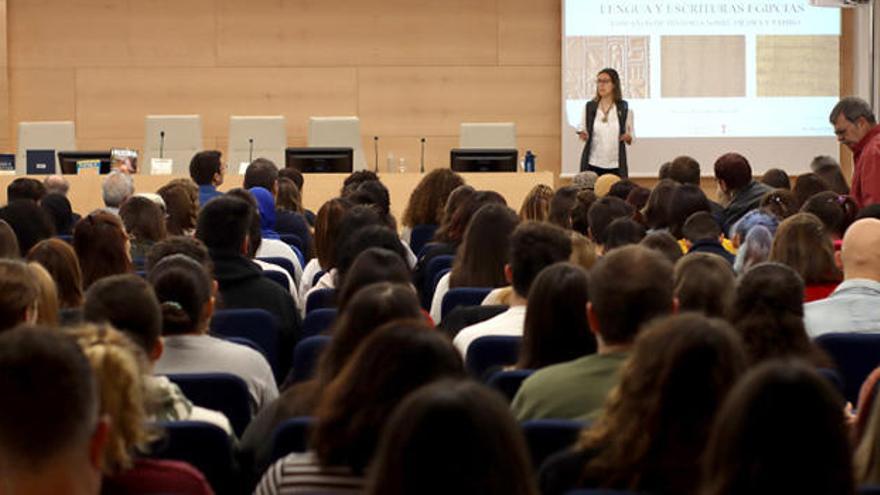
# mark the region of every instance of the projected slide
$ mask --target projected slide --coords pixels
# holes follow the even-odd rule
[[[839,59],[840,9],[811,7],[808,0],[617,0],[564,0],[563,73],[563,144],[566,169],[577,167],[576,158],[582,144],[568,136],[582,119],[585,103],[596,95],[595,74],[604,67],[613,67],[620,73],[624,95],[634,112],[637,146],[647,140],[649,148],[658,149],[654,139],[712,138],[698,143],[711,155],[710,149],[726,150],[724,140],[739,138],[819,138],[810,150],[833,146],[833,133],[827,115],[839,98]],[[631,171],[649,173],[657,168],[658,162],[631,166]]]

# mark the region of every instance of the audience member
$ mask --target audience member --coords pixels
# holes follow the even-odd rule
[[[695,253],[705,253],[715,255],[721,257],[731,265],[734,263],[735,258],[733,254],[726,250],[722,244],[723,236],[720,228],[709,212],[703,211],[699,211],[689,216],[682,227],[682,232],[685,242],[688,247],[688,254]]]
[[[18,241],[15,233],[8,223],[4,220],[0,219],[0,259],[16,259],[21,256],[21,252],[19,248]]]
[[[437,495],[454,493],[460,495],[537,495],[525,443],[518,425],[513,421],[503,400],[482,386],[470,381],[443,382],[421,388],[406,397],[388,420],[395,427],[386,429],[371,468],[366,493],[372,495],[399,495],[410,494]]]
[[[366,286],[352,296],[344,311],[340,312],[329,332],[333,337],[324,352],[320,355],[313,377],[305,381],[294,384],[282,392],[281,396],[259,412],[249,425],[242,438],[241,449],[247,459],[252,459],[259,473],[268,465],[271,455],[273,432],[280,423],[289,418],[314,415],[317,404],[329,385],[341,372],[344,366],[352,360],[352,355],[371,334],[384,324],[398,319],[417,320],[423,318],[416,294],[409,286],[383,282]]]
[[[15,200],[0,209],[0,220],[4,220],[14,231],[20,251],[19,255],[23,258],[33,246],[40,241],[51,237],[55,234],[52,222],[47,213],[31,200]]]
[[[157,192],[166,204],[166,228],[168,235],[192,235],[196,227],[199,205],[198,187],[189,179],[176,179],[158,189]]]
[[[261,187],[273,193],[277,190],[278,168],[276,164],[270,160],[261,157],[252,161],[245,170],[242,187],[249,190],[254,187]]]
[[[60,194],[66,196],[70,188],[70,182],[62,175],[53,174],[46,177],[43,182],[47,194]]]
[[[450,194],[445,205],[442,218],[434,237],[433,241],[441,243],[450,242],[454,234],[450,230],[452,227],[451,223],[454,216],[458,209],[475,195],[477,191],[471,186],[464,184],[455,188]]]
[[[804,289],[802,280],[794,270],[787,266],[779,263],[763,263],[753,267],[742,276],[737,287],[731,320],[741,335],[751,362],[758,363],[769,359],[785,357],[794,357],[806,360],[818,367],[828,367],[830,363],[829,358],[808,339],[803,320],[804,313],[802,300]]]
[[[594,353],[597,346],[595,337],[590,330],[585,309],[588,299],[588,274],[583,268],[567,263],[557,263],[542,270],[533,283],[530,290],[523,329],[523,336],[519,359],[515,367],[522,369],[537,369],[571,360]]]
[[[40,202],[40,206],[47,214],[54,226],[56,235],[72,235],[72,229],[79,217],[73,213],[71,204],[67,197],[58,193],[49,193],[43,197]]]
[[[650,189],[636,185],[629,193],[625,201],[633,207],[640,222],[644,223],[644,219],[641,217],[641,213],[646,206],[651,193]]]
[[[462,378],[464,374],[462,361],[447,340],[420,321],[397,321],[380,328],[360,346],[340,373],[327,387],[316,409],[309,450],[306,454],[290,454],[276,462],[265,474],[255,493],[270,494],[301,487],[327,494],[340,494],[362,489],[367,467],[371,464],[382,432],[393,410],[406,395],[423,385],[445,378]]]
[[[572,179],[572,185],[576,187],[581,191],[585,190],[594,191],[595,186],[598,176],[595,172],[591,171],[583,171],[576,174]]]
[[[773,236],[769,230],[762,225],[755,225],[748,233],[745,237],[744,241],[739,245],[733,267],[736,274],[741,275],[745,273],[754,265],[767,261],[769,257],[773,240]]]
[[[569,262],[578,266],[586,270],[590,270],[597,260],[596,248],[594,244],[586,237],[577,232],[570,232],[572,251]],[[484,299],[483,304],[488,304]]]
[[[809,198],[818,193],[830,190],[830,186],[822,179],[817,175],[813,173],[808,173],[799,175],[792,190],[796,197],[799,207],[803,206]]]
[[[256,211],[259,215],[261,234],[261,243],[254,256],[261,257],[282,257],[291,262],[295,267],[299,266],[297,283],[301,277],[301,266],[298,257],[290,246],[281,240],[279,235],[275,228],[276,215],[274,197],[270,191],[258,186],[252,188],[248,191],[256,202]]]
[[[607,195],[619,198],[625,201],[628,197],[631,191],[639,187],[635,182],[627,178],[622,178],[611,185]]]
[[[167,236],[164,216],[159,206],[149,199],[138,196],[133,196],[124,202],[119,210],[119,214],[129,238],[130,246],[130,257],[142,267],[146,254],[155,243],[161,241]]]
[[[556,190],[550,200],[547,221],[564,229],[572,229],[572,211],[577,203],[576,197],[579,191],[575,186],[565,186]]]
[[[880,161],[880,138],[876,138],[880,132],[880,127],[877,126],[875,116],[868,103],[857,97],[844,97],[832,110],[829,118],[839,142],[852,150],[854,165],[851,194],[860,208],[880,201],[880,188],[878,188],[878,161]]]
[[[576,199],[576,204],[571,212],[572,230],[583,236],[589,236],[589,209],[598,199],[594,192],[590,190],[585,189],[578,192]]]
[[[177,461],[157,460],[136,456],[136,451],[143,451],[157,436],[155,432],[147,429],[143,378],[145,374],[143,355],[137,347],[124,335],[111,327],[88,324],[75,328],[71,332],[91,364],[99,386],[100,398],[100,412],[108,417],[111,425],[102,464],[104,475],[102,493],[128,493],[135,491],[154,493],[182,492],[197,494],[211,494],[212,490],[201,473],[188,464]]]
[[[301,242],[302,254],[308,259],[314,256],[312,252],[312,236],[308,221],[304,215],[305,211],[302,205],[301,195],[295,183],[289,179],[279,176],[275,200],[276,214],[275,230],[280,234],[291,234],[297,236]]]
[[[83,279],[83,288],[87,289],[91,284],[103,277],[132,271],[132,261],[130,255],[130,241],[118,216],[103,210],[97,210],[80,220],[74,228],[73,243],[81,268]]]
[[[639,244],[646,234],[646,228],[641,224],[629,218],[622,217],[614,219],[607,227],[605,233],[605,243],[602,250],[606,254],[614,249],[628,245]]]
[[[0,332],[11,329],[21,323],[33,323],[37,321],[38,313],[39,288],[26,264],[18,260],[0,259]]]
[[[390,193],[385,185],[377,180],[374,181],[366,181],[360,183],[345,196],[357,205],[363,205],[371,207],[378,213],[383,224],[390,229],[397,232],[397,222],[391,212],[390,197]]]
[[[248,386],[251,409],[254,413],[277,397],[278,392],[272,371],[262,354],[248,347],[236,344],[208,335],[209,323],[214,310],[214,287],[208,274],[200,264],[184,255],[172,255],[162,260],[150,271],[148,280],[153,287],[161,309],[164,350],[154,366],[157,374],[184,373],[231,373],[243,379]],[[222,199],[218,198],[208,203],[207,207]]]
[[[614,197],[603,197],[594,202],[590,207],[588,212],[589,226],[589,237],[597,247],[597,254],[604,252],[604,245],[607,239],[606,231],[611,222],[618,218],[627,218],[631,217],[633,210],[631,206],[624,201]]]
[[[670,313],[674,310],[672,266],[661,254],[640,246],[628,246],[616,250],[599,260],[590,274],[590,302],[586,305],[590,330],[597,336],[598,352],[568,362],[550,366],[538,371],[524,381],[512,404],[512,410],[519,421],[548,418],[586,419],[591,417],[600,410],[608,392],[618,383],[618,372],[630,353],[634,340],[642,325],[655,317]]]
[[[110,421],[99,413],[99,393],[88,361],[74,340],[54,329],[25,327],[0,334],[0,393],[10,407],[4,407],[0,419],[0,473],[4,493],[29,493],[40,494],[61,493],[95,495],[101,493],[101,472],[110,429]]]
[[[711,213],[711,206],[709,201],[704,192],[699,187],[689,184],[677,186],[672,193],[667,206],[667,216],[669,231],[676,239],[684,239],[684,234],[682,231],[684,225],[688,218],[695,213],[700,212],[704,212]]]
[[[877,304],[880,304],[880,253],[877,248],[880,237],[880,219],[864,219],[854,222],[846,232],[839,256],[843,270],[844,280],[826,299],[809,303],[804,306],[804,321],[808,334],[814,338],[827,333],[880,333],[880,322],[877,317]]]
[[[683,257],[674,266],[674,294],[678,301],[680,311],[690,311],[699,312],[709,317],[728,318],[733,304],[736,286],[736,280],[731,264],[720,257],[709,253],[695,252]]]
[[[611,188],[614,184],[620,180],[620,177],[613,174],[605,174],[598,177],[594,187],[594,191],[599,198],[604,197],[609,194]]]
[[[42,326],[57,327],[59,323],[59,307],[58,292],[54,281],[51,275],[43,266],[36,262],[29,262],[27,265],[31,276],[38,289],[38,295],[36,307],[37,315],[35,323]]]
[[[739,219],[749,211],[757,207],[762,196],[772,189],[770,187],[753,179],[751,166],[745,157],[736,153],[727,153],[716,160],[714,167],[715,176],[722,199],[722,203],[726,205],[720,215],[720,223],[724,234],[729,235],[732,227]]]
[[[327,282],[328,274],[317,283],[315,288],[326,287],[339,288],[347,276],[349,270],[357,257],[365,250],[374,247],[385,249],[398,255],[401,259],[405,259],[404,247],[395,232],[380,224],[367,225],[359,228],[352,224],[350,229],[351,235],[341,235],[341,244],[337,252],[337,266],[333,274],[332,284]],[[359,207],[355,207],[350,213],[355,214]],[[350,228],[343,226],[343,231]],[[349,217],[344,222],[348,223]]]
[[[553,190],[550,186],[543,184],[536,184],[530,191],[523,200],[519,213],[519,218],[523,221],[547,221],[549,215],[550,203],[554,194]]]
[[[647,248],[654,250],[658,252],[668,259],[674,265],[684,254],[677,240],[670,234],[666,231],[657,231],[646,235],[639,244]]]
[[[763,196],[759,204],[759,208],[776,216],[779,221],[786,219],[799,211],[800,205],[794,192],[788,189],[783,189],[779,188],[770,191]]]
[[[342,220],[346,213],[352,206],[348,200],[341,198],[335,198],[326,202],[318,211],[315,223],[315,257],[310,260],[304,268],[299,288],[299,294],[306,295],[316,281],[316,275],[322,272],[326,273],[335,268],[336,251],[339,244],[339,236]]]
[[[379,247],[371,247],[362,251],[353,261],[344,278],[340,282],[337,300],[337,310],[342,313],[356,293],[365,286],[382,282],[406,285],[411,285],[411,273],[406,264],[398,253]]]
[[[145,262],[145,269],[148,274],[163,258],[176,254],[182,254],[201,264],[213,279],[213,265],[207,247],[199,240],[195,238],[186,236],[171,236],[160,242],[155,244],[148,252]]]
[[[782,222],[776,231],[768,260],[785,264],[793,268],[800,276],[806,286],[804,303],[825,298],[835,289],[842,279],[842,274],[836,265],[833,244],[820,220],[810,213],[798,213]]]
[[[835,242],[841,240],[846,230],[855,219],[859,209],[852,198],[832,191],[825,191],[814,195],[803,204],[801,211],[814,214],[823,224],[827,232]]]
[[[510,238],[508,259],[509,267],[504,269],[511,282],[514,291],[509,309],[494,317],[463,329],[455,336],[454,344],[464,357],[470,345],[477,338],[490,335],[505,335],[522,336],[527,300],[532,283],[539,273],[546,267],[560,261],[567,261],[571,254],[571,241],[563,229],[552,225],[535,222],[526,222],[515,229]]]
[[[708,495],[722,495],[770,493],[807,493],[819,495],[851,495],[855,493],[851,455],[841,398],[826,379],[800,363],[771,362],[750,371],[736,384],[719,411],[707,449],[702,493]]]
[[[497,204],[488,204],[479,209],[473,216],[465,232],[464,238],[455,257],[451,271],[440,279],[434,290],[430,313],[432,319],[439,323],[441,319],[441,307],[444,296],[450,288],[467,287],[487,287],[495,288],[508,286],[510,282],[506,272],[509,260],[507,253],[511,235],[519,222],[519,218],[513,210],[505,206]]]
[[[221,194],[216,188],[223,184],[225,171],[226,168],[221,160],[222,152],[215,150],[197,152],[191,160],[189,166],[189,174],[191,179],[198,185],[199,195],[199,205],[203,206],[211,199]]]
[[[134,194],[134,184],[132,176],[126,173],[118,171],[113,171],[106,176],[102,182],[102,195],[105,206],[105,210],[114,214],[118,214],[119,209],[124,202]]]
[[[403,214],[401,223],[403,227],[401,237],[409,244],[411,231],[416,225],[432,225],[439,226],[442,220],[445,205],[450,194],[458,187],[464,184],[464,179],[458,174],[447,168],[431,170],[422,178],[410,195],[409,200]]]
[[[10,182],[7,188],[7,202],[10,202],[23,199],[32,201],[37,204],[47,193],[46,187],[38,180],[27,177],[19,177]]]
[[[691,314],[666,318],[651,324],[637,336],[632,356],[623,366],[619,385],[612,391],[598,420],[583,432],[574,449],[557,454],[546,462],[539,474],[542,494],[562,494],[575,487],[620,489],[661,494],[682,494],[697,493],[701,477],[701,461],[713,423],[721,404],[746,368],[746,362],[740,341],[726,321]]]
[[[173,421],[188,420],[209,422],[223,429],[228,433],[232,432],[228,419],[221,413],[193,405],[178,387],[166,377],[152,374],[153,368],[165,349],[161,336],[163,324],[161,308],[152,288],[143,278],[130,274],[107,277],[93,284],[87,292],[83,312],[84,321],[98,324],[109,324],[127,336],[138,348],[146,359],[143,376],[145,400],[145,411],[150,421]]]
[[[781,169],[777,168],[771,168],[766,171],[761,178],[761,182],[774,189],[791,190],[791,181],[788,173]]]
[[[691,184],[699,187],[701,180],[701,172],[699,162],[690,156],[683,155],[677,157],[670,162],[668,175],[667,179],[682,184]]]
[[[38,263],[48,271],[55,283],[57,290],[60,309],[74,309],[80,307],[83,301],[82,284],[82,274],[75,251],[67,242],[55,238],[44,240],[35,245],[27,255],[27,260]]]
[[[353,172],[346,177],[343,182],[343,187],[340,193],[344,196],[358,188],[362,183],[380,180],[377,174],[373,171],[364,169]]]
[[[756,209],[749,212],[740,219],[732,228],[730,234],[730,238],[734,247],[738,247],[745,242],[746,237],[751,230],[757,226],[763,226],[772,237],[775,233],[781,220],[774,215],[760,209]]]
[[[294,167],[285,167],[278,170],[279,178],[286,178],[294,182],[301,197],[303,197],[304,191],[304,178],[302,173]],[[316,219],[316,214],[303,205],[303,213],[307,221],[311,227],[314,227]]]
[[[876,396],[876,379],[879,371],[875,370],[862,386],[871,385],[870,400],[863,400],[863,394],[860,392],[858,419],[867,418],[864,422],[863,432],[855,431],[853,435],[856,441],[856,446],[853,457],[853,462],[856,475],[856,482],[861,485],[876,486],[880,483],[880,459],[878,449],[880,442],[878,438],[880,434],[880,403]],[[853,429],[858,430],[860,425],[858,421]]]
[[[844,176],[839,164],[831,159],[833,163],[821,166],[814,171],[815,174],[829,185],[830,190],[842,195],[849,195],[851,191],[846,179]]]

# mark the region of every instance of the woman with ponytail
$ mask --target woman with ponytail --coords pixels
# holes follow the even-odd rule
[[[154,368],[155,374],[194,373],[228,373],[241,377],[248,386],[251,398],[251,412],[255,412],[278,396],[277,388],[271,368],[264,357],[255,350],[208,335],[210,319],[213,314],[217,287],[203,266],[181,253],[164,258],[151,269],[148,280],[153,287],[161,307],[164,350]]]

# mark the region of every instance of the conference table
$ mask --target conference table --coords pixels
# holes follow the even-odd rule
[[[550,172],[499,172],[495,173],[462,173],[465,182],[479,190],[493,190],[503,195],[511,208],[518,212],[524,198],[533,187],[538,184],[554,185],[554,174]],[[104,206],[102,198],[101,184],[103,177],[92,172],[78,175],[64,175],[70,184],[69,198],[75,211],[84,214]],[[304,174],[303,198],[304,206],[316,212],[324,202],[339,195],[347,174]],[[391,209],[396,218],[400,219],[407,204],[411,193],[424,175],[420,173],[379,173],[382,182],[389,190],[391,198]],[[134,175],[135,193],[154,192],[169,181],[182,176],[164,175]],[[244,176],[227,174],[219,190],[224,191],[241,186]],[[6,187],[13,179],[24,176],[2,175],[0,179],[0,199],[6,204]],[[27,176],[41,181],[45,176]]]

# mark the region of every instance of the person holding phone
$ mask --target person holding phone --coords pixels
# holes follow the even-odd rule
[[[633,143],[633,112],[629,109],[628,104],[622,97],[619,75],[615,69],[605,67],[597,75],[596,84],[597,88],[596,96],[586,104],[585,111],[577,131],[578,136],[585,144],[581,159],[580,171],[593,171],[599,175],[614,174],[624,178],[628,176],[627,160],[625,146]]]

